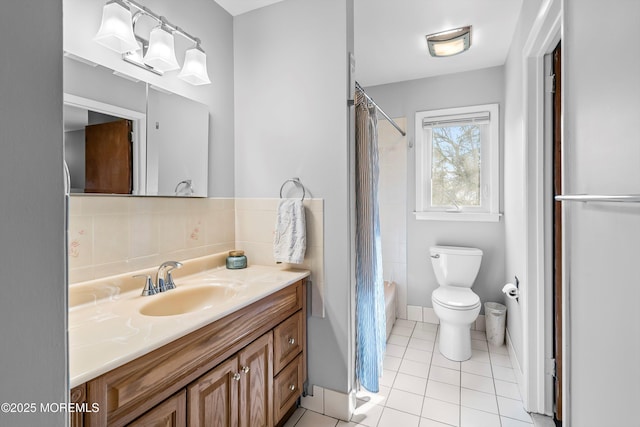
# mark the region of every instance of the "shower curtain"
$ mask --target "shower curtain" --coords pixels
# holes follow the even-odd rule
[[[382,374],[382,366],[386,343],[386,325],[382,266],[379,213],[378,202],[378,179],[379,173],[377,135],[377,119],[375,107],[370,105],[361,92],[357,90],[355,107],[356,121],[355,131],[356,137],[356,307],[356,376],[360,385],[371,392],[379,392],[379,379]]]

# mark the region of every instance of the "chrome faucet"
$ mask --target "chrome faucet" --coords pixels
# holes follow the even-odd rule
[[[174,269],[178,269],[182,267],[182,265],[180,262],[172,261],[164,262],[160,265],[156,274],[156,287],[158,292],[164,292],[168,290],[175,289],[176,287],[175,283],[171,274]]]

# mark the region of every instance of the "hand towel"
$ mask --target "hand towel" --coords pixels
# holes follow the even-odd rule
[[[303,263],[306,249],[306,229],[304,207],[302,201],[298,199],[281,199],[278,204],[274,238],[274,258],[277,263],[286,262],[286,263],[299,264]]]

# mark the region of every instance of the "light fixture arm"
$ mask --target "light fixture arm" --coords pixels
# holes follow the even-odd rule
[[[171,23],[163,16],[158,15],[145,6],[141,5],[133,0],[111,0],[120,3],[124,3],[132,7],[136,8],[139,12],[136,13],[133,20],[134,26],[136,20],[140,17],[139,14],[143,14],[148,16],[156,20],[158,24],[168,28],[171,32],[179,34],[182,36],[195,43],[199,46],[201,42],[199,38],[193,36],[178,26]]]

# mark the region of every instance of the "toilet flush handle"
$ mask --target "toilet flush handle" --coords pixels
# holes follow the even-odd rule
[[[433,254],[435,255],[431,255],[431,258],[437,259],[440,258],[440,254]]]

